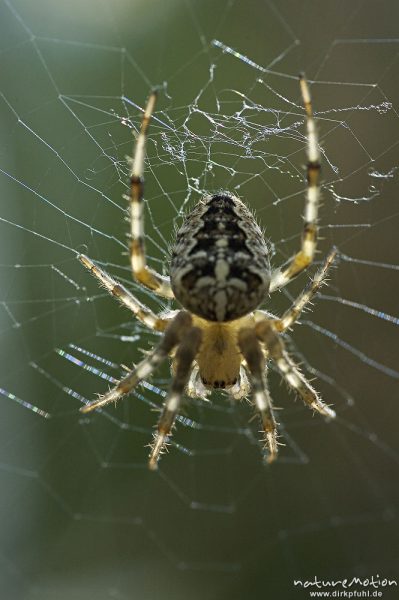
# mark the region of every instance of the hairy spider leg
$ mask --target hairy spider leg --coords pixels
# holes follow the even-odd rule
[[[274,361],[279,372],[290,388],[294,389],[297,393],[307,405],[329,419],[335,418],[336,412],[323,402],[317,392],[311,385],[292,360],[287,353],[282,339],[275,330],[273,321],[266,319],[257,323],[255,327],[257,338],[265,345],[272,360]]]
[[[87,413],[105,406],[112,402],[118,401],[121,397],[134,389],[140,382],[151,374],[168,356],[180,342],[187,329],[191,327],[192,319],[188,312],[180,311],[169,324],[164,333],[158,346],[120,381],[117,385],[104,395],[80,408],[80,412]]]
[[[270,293],[284,286],[306,268],[313,261],[316,249],[317,241],[317,223],[320,193],[319,177],[321,167],[317,131],[314,119],[309,88],[304,75],[299,76],[302,98],[306,113],[307,141],[307,190],[304,214],[304,224],[301,243],[301,249],[290,260],[288,265],[285,269],[273,271],[271,276]]]
[[[274,324],[277,331],[284,332],[295,323],[306,306],[310,304],[312,299],[319,290],[321,286],[327,283],[327,274],[335,259],[338,251],[334,248],[329,254],[323,266],[317,271],[304,290],[298,297],[290,308],[285,312],[281,318],[277,319]]]
[[[170,321],[166,319],[159,317],[143,304],[130,292],[122,285],[114,280],[111,276],[90,260],[87,256],[81,254],[77,257],[83,265],[95,276],[110,294],[118,299],[122,305],[126,307],[145,325],[149,328],[158,331],[164,331]]]
[[[317,271],[304,290],[295,300],[292,305],[282,316],[283,317],[273,319],[274,328],[280,333],[285,331],[291,327],[298,319],[305,308],[310,304],[312,299],[322,286],[327,283],[327,275],[337,255],[337,250],[333,249],[328,255],[326,260],[321,268]],[[266,317],[270,319],[270,315],[261,310],[258,310],[254,312],[255,321],[260,321]]]
[[[240,330],[238,337],[238,341],[239,347],[246,361],[253,389],[253,393],[256,406],[261,418],[266,443],[269,451],[269,455],[267,459],[269,463],[273,462],[277,456],[278,451],[277,446],[277,425],[273,413],[272,402],[267,384],[265,357],[254,330],[250,328],[245,328]]]
[[[193,327],[186,332],[183,339],[178,346],[174,358],[175,370],[171,386],[164,404],[163,410],[160,417],[149,457],[149,469],[154,470],[157,468],[160,455],[168,440],[181,404],[183,394],[190,376],[194,360],[200,347],[202,336],[202,331],[197,327]]]
[[[130,183],[131,189],[130,194],[127,198],[130,202],[131,241],[130,248],[131,263],[133,274],[136,280],[159,295],[169,298],[174,298],[169,278],[161,275],[148,267],[146,259],[145,246],[144,221],[144,203],[143,198],[144,176],[144,165],[146,150],[147,133],[151,117],[156,103],[157,94],[155,90],[149,96],[142,120],[134,151],[130,176]]]

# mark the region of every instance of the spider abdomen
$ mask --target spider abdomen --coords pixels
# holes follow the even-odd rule
[[[226,193],[205,197],[187,216],[177,234],[175,244],[172,251],[171,270],[171,285],[176,298],[187,310],[209,321],[223,322],[237,319],[253,311],[264,299],[269,289],[270,277],[269,248],[252,214],[238,197]]]

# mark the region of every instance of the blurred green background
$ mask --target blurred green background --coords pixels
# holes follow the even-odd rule
[[[293,579],[397,576],[398,356],[397,327],[399,279],[397,243],[398,151],[398,6],[396,1],[278,0],[162,1],[63,2],[8,0],[0,4],[2,65],[0,263],[1,307],[0,568],[2,599],[215,599],[308,598],[294,586]],[[148,252],[153,265],[167,273],[167,248],[182,214],[207,191],[229,189],[241,195],[254,210],[274,245],[273,264],[282,264],[297,248],[303,207],[305,148],[304,127],[297,74],[305,70],[310,81],[324,155],[320,253],[337,244],[342,256],[328,286],[287,342],[327,402],[335,405],[339,419],[329,426],[295,402],[273,372],[270,381],[285,444],[279,462],[268,469],[261,462],[258,427],[248,403],[235,407],[218,394],[212,406],[191,402],[157,475],[146,471],[147,447],[169,376],[167,368],[157,374],[151,385],[103,413],[82,420],[77,408],[120,376],[119,365],[137,361],[157,341],[101,290],[76,261],[75,252],[85,251],[158,311],[165,305],[131,282],[126,249],[127,157],[149,89],[160,87],[159,102],[150,133],[146,179]],[[269,309],[281,314],[308,279],[304,276],[270,301]],[[384,591],[383,598],[394,598],[396,592]]]

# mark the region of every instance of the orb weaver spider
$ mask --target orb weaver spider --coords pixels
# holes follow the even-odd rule
[[[130,256],[133,275],[136,281],[160,296],[177,301],[183,308],[157,315],[144,305],[128,290],[81,253],[78,258],[106,289],[134,314],[147,327],[162,333],[160,343],[111,390],[80,409],[86,413],[116,401],[130,392],[168,357],[172,357],[172,382],[164,403],[149,457],[149,467],[154,470],[169,438],[185,392],[192,397],[204,397],[213,389],[225,389],[235,400],[247,396],[252,388],[254,402],[261,419],[268,455],[268,462],[272,462],[278,454],[277,427],[267,381],[267,362],[271,360],[286,383],[300,396],[307,406],[329,419],[335,418],[335,412],[325,404],[287,352],[281,335],[293,325],[323,283],[336,255],[336,250],[331,251],[324,264],[287,311],[280,318],[258,308],[269,294],[283,287],[313,262],[317,243],[317,223],[320,192],[319,184],[320,154],[309,89],[305,76],[299,78],[307,125],[307,189],[301,247],[283,269],[271,270],[269,247],[253,215],[239,198],[227,191],[205,196],[186,217],[177,233],[170,264],[170,278],[160,275],[148,266],[145,252],[144,225],[143,178],[148,127],[156,102],[156,91],[150,94],[143,116],[131,164],[129,201],[131,230]]]

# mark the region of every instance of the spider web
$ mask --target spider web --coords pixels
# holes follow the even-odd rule
[[[338,1],[274,2],[244,1],[144,3],[58,3],[5,0],[0,4],[2,64],[1,243],[1,479],[2,483],[0,569],[7,598],[157,598],[226,598],[301,597],[293,578],[395,575],[397,480],[398,314],[399,263],[396,249],[399,121],[397,110],[398,49],[396,4],[359,1],[350,6]],[[82,419],[77,408],[110,386],[157,342],[158,336],[137,323],[103,291],[75,259],[78,252],[85,252],[157,312],[169,305],[133,283],[126,251],[128,160],[148,92],[155,85],[161,92],[149,135],[145,185],[147,253],[152,266],[167,274],[168,247],[184,213],[207,192],[225,189],[240,195],[256,213],[273,247],[273,266],[283,264],[299,247],[304,199],[305,126],[296,74],[304,69],[309,77],[323,154],[323,196],[318,263],[334,244],[339,248],[339,262],[315,302],[286,339],[289,350],[339,417],[329,425],[295,401],[274,371],[269,378],[284,444],[278,463],[269,469],[262,463],[259,426],[248,403],[233,404],[219,393],[209,403],[190,401],[179,418],[170,449],[155,475],[146,471],[147,445],[171,375],[166,367],[116,406]],[[280,315],[309,280],[310,270],[270,299],[266,309]]]

